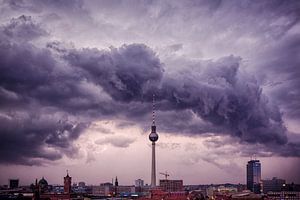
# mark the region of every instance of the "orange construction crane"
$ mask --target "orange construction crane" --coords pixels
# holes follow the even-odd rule
[[[160,174],[165,176],[165,180],[167,180],[167,177],[171,175],[167,173],[167,170],[165,173],[161,173],[160,171]]]

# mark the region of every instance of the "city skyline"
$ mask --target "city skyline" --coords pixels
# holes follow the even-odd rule
[[[183,184],[238,183],[246,184],[246,164],[253,155],[261,162],[261,179],[280,177],[289,182],[300,183],[300,124],[300,80],[299,76],[300,26],[300,1],[224,1],[220,0],[208,1],[201,0],[183,1],[137,1],[133,0],[99,1],[78,0],[72,1],[49,1],[45,0],[13,1],[0,0],[0,172],[0,184],[7,184],[9,178],[20,178],[20,184],[30,184],[37,178],[45,177],[51,184],[59,184],[68,168],[74,182],[83,181],[90,184],[106,182],[117,176],[120,184],[129,185],[139,178],[150,184],[151,180],[151,143],[148,137],[151,131],[153,94],[155,96],[156,124],[159,139],[156,143],[156,180],[165,178],[159,172],[170,172],[170,179],[183,180]]]

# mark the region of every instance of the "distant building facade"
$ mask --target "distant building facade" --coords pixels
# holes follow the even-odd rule
[[[10,189],[14,189],[19,187],[19,179],[10,179],[9,182],[9,187]]]
[[[300,184],[299,184],[289,183],[291,184],[286,184],[282,187],[282,191],[296,191],[300,192]]]
[[[101,183],[100,186],[92,186],[92,194],[100,195],[109,196],[107,195],[112,195],[114,191],[113,192],[114,187],[112,183],[108,182],[104,183]]]
[[[274,177],[270,180],[262,180],[263,192],[263,193],[267,194],[266,193],[273,191],[271,192],[280,192],[285,185],[286,181],[282,179],[279,179],[275,177]]]
[[[135,186],[138,187],[143,187],[144,185],[144,180],[140,179],[136,179],[138,180],[135,180]]]
[[[223,192],[227,193],[232,192],[236,193],[237,192],[237,188],[232,186],[228,186],[226,187],[222,185],[223,186],[219,186],[217,189],[218,192]]]
[[[261,193],[261,164],[259,160],[249,160],[247,166],[247,189],[255,193]]]
[[[107,196],[108,195],[112,194],[113,192],[113,187],[114,187],[112,183],[107,182],[105,183],[100,184],[100,189],[103,194]]]
[[[163,191],[170,192],[183,191],[183,180],[170,180],[164,179],[166,180],[160,180],[159,185],[162,189]]]
[[[273,200],[299,200],[300,198],[300,192],[294,191],[283,191],[281,192],[269,192],[267,193],[267,197]]]
[[[136,192],[135,187],[136,186],[117,186],[117,194],[119,195],[123,193],[135,193]]]

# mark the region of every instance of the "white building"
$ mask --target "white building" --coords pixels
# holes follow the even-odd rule
[[[144,180],[140,179],[136,179],[138,180],[135,180],[135,186],[138,187],[143,187],[144,185]]]

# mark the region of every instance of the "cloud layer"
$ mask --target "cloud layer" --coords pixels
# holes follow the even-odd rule
[[[283,119],[283,113],[290,118],[299,118],[299,80],[298,76],[299,56],[299,35],[287,32],[298,24],[299,16],[296,12],[284,13],[283,8],[294,10],[288,2],[276,5],[267,5],[266,12],[268,17],[272,14],[280,14],[278,25],[267,30],[272,38],[280,38],[280,42],[275,43],[270,50],[260,52],[252,66],[247,65],[241,55],[237,54],[222,56],[212,59],[195,58],[175,55],[190,45],[175,44],[162,48],[170,53],[160,55],[161,49],[156,50],[143,43],[123,44],[119,47],[99,48],[88,47],[80,49],[73,44],[51,38],[53,33],[36,21],[34,17],[27,15],[19,15],[3,23],[0,29],[0,127],[0,162],[32,165],[41,163],[47,160],[56,160],[65,155],[71,157],[76,155],[77,150],[73,143],[92,122],[102,119],[121,119],[138,125],[146,130],[150,123],[152,95],[156,95],[158,121],[159,131],[192,136],[204,134],[229,135],[234,141],[253,149],[241,148],[244,156],[254,154],[256,145],[261,148],[255,153],[261,155],[299,156],[300,144],[295,141],[289,141],[288,132]],[[13,10],[24,10],[36,13],[47,11],[52,13],[56,5],[46,8],[49,2],[43,1],[38,6],[41,10],[32,8],[33,4],[6,2],[2,4]],[[229,7],[220,0],[213,3],[199,3],[205,8],[204,13],[209,12],[215,17]],[[88,13],[82,1],[78,1],[70,6],[62,7],[70,17],[77,11],[86,16]],[[109,137],[99,143],[106,142],[118,147],[127,147],[133,140]],[[262,8],[241,4],[241,8],[250,6],[251,17]],[[165,20],[165,16],[159,16],[163,13],[151,11],[154,17]],[[176,5],[184,7],[180,12],[195,5]],[[231,20],[230,16],[223,20]],[[158,5],[163,8],[167,5]],[[60,5],[65,3],[56,2]]]

